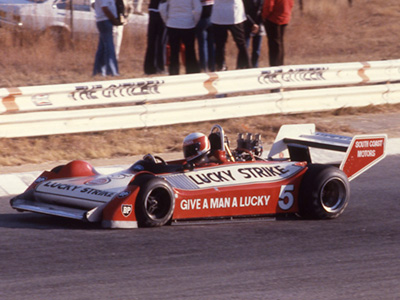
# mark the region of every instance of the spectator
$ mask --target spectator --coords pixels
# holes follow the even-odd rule
[[[224,65],[225,63],[225,47],[228,35],[228,31],[230,31],[238,49],[237,65],[236,66],[237,69],[250,68],[250,63],[246,45],[244,31],[244,22],[246,17],[242,0],[215,0],[215,2],[211,17],[211,21],[213,25],[216,49],[215,54],[216,70],[219,71],[225,69]]]
[[[115,48],[116,56],[116,57],[118,61],[122,42],[124,25],[126,24],[130,13],[132,12],[132,6],[129,2],[133,0],[127,1],[129,0],[115,0],[116,2],[118,16],[121,23],[119,26],[114,26],[113,29],[113,40]]]
[[[170,48],[170,54],[169,75],[175,75],[179,74],[180,65],[179,62],[179,55],[182,41],[185,47],[185,59],[186,73],[195,73],[200,71],[195,51],[195,27],[200,19],[202,7],[200,1],[201,0],[162,0],[159,7],[161,16],[165,23],[167,28],[167,32]]]
[[[267,33],[269,52],[269,60],[270,66],[279,66],[284,64],[284,35],[285,29],[290,20],[291,16],[292,9],[294,4],[294,0],[264,0],[262,15],[264,21],[264,25]]]
[[[212,28],[211,19],[212,8],[215,0],[201,0],[202,8],[201,18],[196,27],[196,34],[198,45],[199,58],[201,71],[208,72],[208,71],[215,72],[215,55],[214,36]]]
[[[247,19],[244,25],[246,44],[247,48],[250,49],[250,42],[252,42],[251,49],[251,65],[253,68],[257,68],[261,49],[262,41],[262,35],[265,34],[262,28],[262,19],[261,14],[264,0],[243,0],[246,15]]]
[[[117,11],[115,3],[115,0],[95,0],[94,6],[96,18],[96,23],[99,33],[99,41],[94,64],[93,75],[101,74],[103,76],[111,75],[114,76],[119,76],[118,63],[116,57],[113,39],[113,25],[119,25],[120,23],[117,17]]]
[[[144,66],[144,70],[145,74],[149,75],[153,74],[162,73],[164,72],[165,59],[164,61],[165,53],[165,46],[166,40],[165,25],[162,19],[158,7],[161,0],[151,0],[148,7],[149,15],[149,19],[147,35],[147,47],[145,57]]]

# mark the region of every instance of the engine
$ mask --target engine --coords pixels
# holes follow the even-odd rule
[[[237,147],[235,151],[235,157],[236,161],[247,161],[256,159],[261,157],[263,150],[263,143],[261,139],[261,134],[254,134],[248,133],[244,134],[239,132],[237,142]]]

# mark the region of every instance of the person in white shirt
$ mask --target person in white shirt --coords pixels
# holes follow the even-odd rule
[[[119,59],[119,55],[121,47],[123,36],[123,32],[124,26],[127,22],[129,15],[133,10],[133,5],[132,0],[115,0],[116,5],[117,9],[117,16],[120,20],[120,24],[116,26],[113,27],[113,39],[117,60]],[[91,0],[91,4],[94,9],[94,6],[95,0]],[[123,4],[121,8],[123,9],[121,10],[118,9],[119,4]]]
[[[99,74],[103,76],[111,75],[114,76],[119,76],[118,63],[116,57],[113,39],[113,25],[120,25],[119,19],[117,17],[117,9],[115,4],[115,0],[95,0],[94,6],[96,18],[96,23],[99,33],[99,42],[95,57],[93,72],[93,76]]]
[[[178,75],[180,67],[179,60],[179,55],[181,47],[181,43],[183,43],[185,47],[185,59],[186,73],[196,73],[200,71],[195,51],[195,28],[200,18],[202,9],[200,0],[162,0],[159,6],[159,10],[162,18],[167,28],[168,39],[170,47],[170,54],[169,75]]]
[[[228,31],[230,31],[238,49],[237,68],[238,69],[250,68],[250,62],[247,50],[244,29],[244,23],[246,19],[246,16],[242,0],[215,0],[212,12],[211,19],[213,26],[216,48],[215,59],[216,67],[216,71],[225,70],[225,47],[228,35]]]

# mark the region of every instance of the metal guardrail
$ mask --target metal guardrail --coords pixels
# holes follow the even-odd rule
[[[0,137],[19,137],[146,127],[231,118],[282,113],[295,113],[326,110],[347,107],[400,103],[400,60],[314,65],[300,65],[184,75],[68,84],[10,88],[0,88]],[[286,91],[269,94],[269,90],[282,88]],[[253,95],[239,96],[233,94],[251,92]],[[169,103],[156,103],[162,100],[169,100]],[[100,104],[108,107],[98,108]]]

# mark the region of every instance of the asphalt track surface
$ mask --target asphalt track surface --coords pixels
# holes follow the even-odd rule
[[[400,199],[399,192],[400,156],[390,156],[351,182],[352,196],[348,207],[342,216],[335,220],[325,221],[289,220],[240,222],[220,224],[173,226],[151,229],[115,230],[105,230],[89,224],[30,213],[18,213],[9,207],[7,198],[1,198],[0,206],[0,299],[217,299],[400,299]]]

